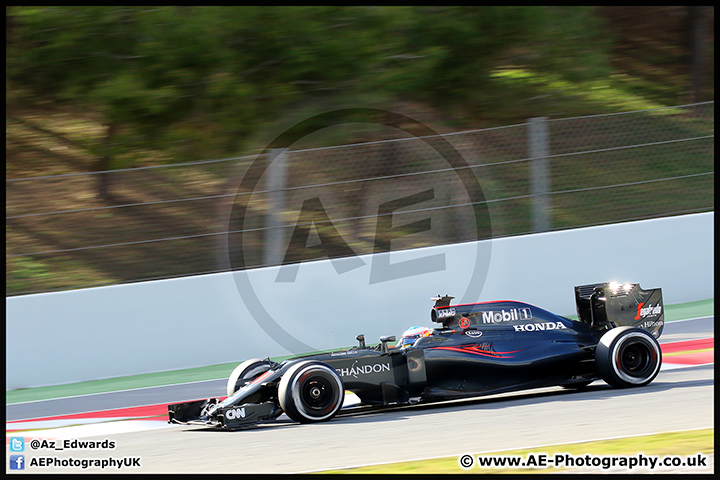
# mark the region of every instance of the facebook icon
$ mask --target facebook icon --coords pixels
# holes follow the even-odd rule
[[[10,469],[13,470],[24,470],[24,455],[10,455]]]

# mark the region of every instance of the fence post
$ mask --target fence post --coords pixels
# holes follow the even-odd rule
[[[286,155],[281,147],[269,151],[267,168],[265,172],[266,178],[265,188],[267,192],[266,194],[267,208],[265,216],[265,226],[263,264],[267,266],[281,264],[284,256],[283,252],[285,233],[283,215],[285,208],[286,164]]]
[[[532,199],[532,228],[535,233],[550,230],[550,200],[548,194],[550,190],[549,167],[548,157],[549,153],[546,117],[535,117],[528,120],[528,139],[530,163],[530,179]]]

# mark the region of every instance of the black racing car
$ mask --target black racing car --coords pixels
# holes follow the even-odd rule
[[[649,384],[658,374],[661,364],[661,350],[657,340],[663,331],[664,317],[661,288],[644,290],[637,284],[600,283],[575,287],[578,320],[573,320],[519,301],[493,301],[480,303],[451,305],[452,296],[437,296],[431,312],[431,321],[442,325],[407,348],[391,347],[396,337],[381,337],[379,345],[366,346],[364,336],[357,335],[359,345],[343,351],[297,357],[277,363],[267,359],[254,359],[243,362],[233,371],[228,381],[228,396],[225,400],[212,399],[168,405],[169,423],[189,424],[236,428],[276,419],[284,412],[292,420],[303,423],[325,421],[334,417],[342,407],[346,390],[353,392],[365,406],[395,406],[478,396],[534,388],[556,386],[579,389],[600,378],[613,387],[636,387]]]

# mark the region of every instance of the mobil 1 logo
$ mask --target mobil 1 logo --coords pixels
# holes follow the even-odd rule
[[[525,307],[520,308],[511,308],[492,311],[488,311],[482,312],[482,322],[486,324],[498,323],[523,320],[533,320],[532,309]]]

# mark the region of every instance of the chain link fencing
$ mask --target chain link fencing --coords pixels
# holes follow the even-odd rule
[[[98,172],[6,179],[6,296],[168,278],[487,239],[714,210],[714,101],[690,105],[562,119],[531,119],[528,123],[441,135],[415,135],[395,128],[395,138],[329,147],[270,150],[254,156]],[[109,187],[111,198],[101,199],[96,193],[101,180]]]

